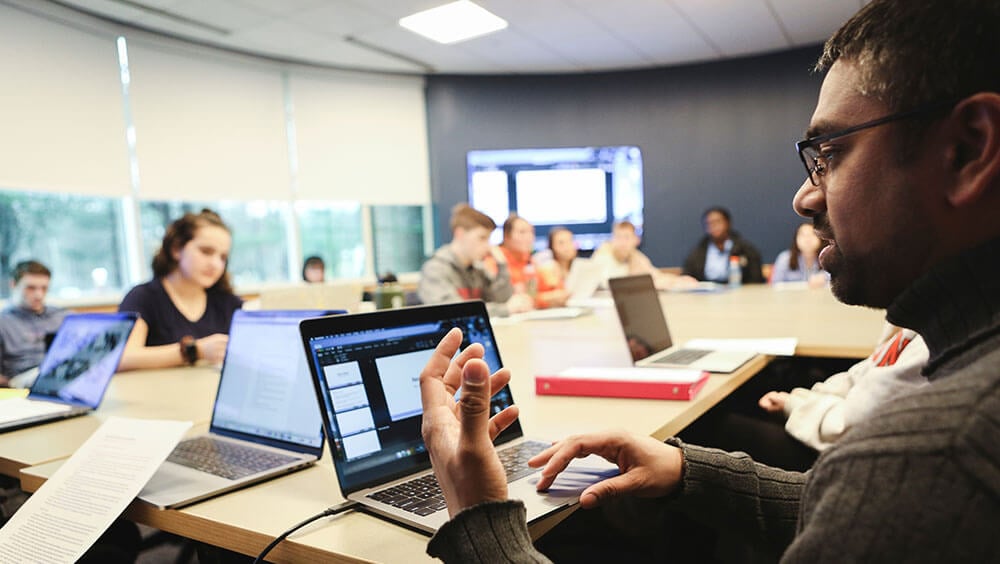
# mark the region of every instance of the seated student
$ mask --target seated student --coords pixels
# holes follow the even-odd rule
[[[488,257],[494,265],[488,265],[490,269],[495,269],[495,263],[506,262],[512,285],[516,293],[525,293],[533,296],[535,308],[561,307],[565,305],[569,295],[562,287],[554,286],[542,282],[540,268],[536,263],[532,254],[534,250],[535,232],[534,227],[526,219],[512,214],[503,224],[503,240],[500,246],[496,247],[492,256]]]
[[[765,279],[762,272],[762,264],[760,252],[749,242],[741,237],[739,233],[730,229],[731,221],[730,212],[725,208],[716,206],[708,209],[702,214],[702,222],[706,234],[696,246],[691,250],[684,263],[682,273],[700,280],[722,283],[728,282],[730,257],[739,257],[743,283],[764,283]]]
[[[325,264],[322,258],[314,255],[305,259],[303,266],[302,276],[304,281],[310,283],[323,283],[325,280]]]
[[[226,270],[232,241],[230,230],[215,212],[204,208],[199,214],[186,213],[167,228],[161,246],[152,262],[153,279],[132,289],[119,305],[119,311],[134,311],[140,314],[125,350],[118,370],[181,366],[202,360],[219,365],[224,358],[230,324],[234,312],[242,306],[242,300],[233,293]]]
[[[828,281],[828,275],[819,267],[818,256],[822,246],[822,242],[815,234],[813,225],[809,223],[801,223],[797,228],[790,248],[783,251],[778,255],[774,262],[770,280],[772,284],[787,282],[807,282],[810,287],[824,287]]]
[[[696,281],[692,277],[675,275],[661,272],[653,265],[649,258],[638,249],[641,241],[634,224],[629,221],[620,221],[613,226],[611,241],[602,244],[592,255],[593,260],[603,265],[606,279],[643,274],[652,274],[656,287],[662,289],[689,286],[693,286]]]
[[[569,274],[572,263],[578,255],[578,249],[572,231],[565,227],[553,227],[549,232],[548,237],[547,252],[544,257],[537,257],[538,264],[537,268],[540,293],[555,290],[566,290],[566,280]],[[569,295],[567,290],[566,294],[568,299]]]
[[[869,416],[880,406],[916,388],[928,384],[920,371],[927,361],[929,352],[922,338],[912,330],[898,328],[887,324],[890,335],[869,357],[851,367],[848,371],[836,374],[808,388],[795,388],[790,392],[772,391],[760,398],[759,406],[769,413],[782,414],[786,419],[784,427],[788,434],[817,451],[825,450],[834,444],[848,429]]]
[[[7,386],[10,379],[38,367],[44,355],[46,335],[56,331],[67,313],[65,309],[46,305],[45,300],[52,274],[47,267],[36,261],[24,261],[17,264],[11,272],[11,301],[0,313],[0,386]]]
[[[488,272],[482,262],[490,252],[489,235],[497,227],[492,219],[467,204],[458,204],[453,208],[450,223],[452,234],[451,242],[441,247],[422,266],[417,295],[423,304],[435,304],[475,299],[486,301],[489,314],[500,316],[531,310],[533,306],[531,297],[526,294],[514,292],[506,264],[498,264],[496,273]]]
[[[746,452],[757,462],[789,470],[805,471],[813,465],[819,453],[835,444],[848,429],[868,418],[882,405],[927,383],[920,371],[928,359],[928,350],[922,338],[913,331],[901,329],[887,323],[880,344],[868,358],[807,388],[797,387],[790,392],[770,391],[759,398],[752,412],[749,407],[734,406],[716,413],[709,412],[681,434],[684,440],[725,450]]]

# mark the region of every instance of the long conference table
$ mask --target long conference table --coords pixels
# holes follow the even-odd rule
[[[677,433],[767,365],[771,357],[759,356],[731,374],[712,376],[693,401],[536,396],[533,375],[557,372],[572,366],[629,366],[630,358],[613,308],[608,303],[579,318],[512,322],[497,320],[494,326],[504,364],[512,369],[511,391],[521,410],[521,424],[527,436],[551,439],[614,427],[663,439]],[[716,293],[667,293],[660,296],[675,342],[698,337],[723,338],[796,337],[796,355],[860,359],[870,353],[881,331],[884,312],[841,305],[827,290],[777,290],[763,285]],[[121,374],[116,376],[101,408],[92,415],[0,435],[0,473],[20,477],[24,490],[35,491],[109,415],[193,420],[194,432],[206,429],[219,376],[214,369],[198,367]],[[175,534],[253,556],[288,527],[343,500],[327,452],[316,466],[179,510],[159,510],[137,500],[125,511],[128,518]],[[424,554],[428,536],[356,510],[315,522],[291,536],[268,555],[269,562],[329,561],[334,562],[410,562],[430,559]],[[531,528],[536,536],[551,527],[558,517]]]

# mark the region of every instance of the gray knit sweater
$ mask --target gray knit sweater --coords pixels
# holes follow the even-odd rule
[[[805,474],[787,472],[759,465],[745,456],[683,444],[685,464],[681,494],[665,502],[760,540],[783,553],[783,562],[1000,562],[1000,239],[938,265],[899,296],[888,309],[888,321],[923,334],[931,355],[924,372],[931,384],[893,401],[850,430],[839,443],[823,453],[811,471]],[[428,553],[449,562],[536,562],[546,558],[532,549],[519,502],[487,503],[462,512],[440,530],[428,546]]]

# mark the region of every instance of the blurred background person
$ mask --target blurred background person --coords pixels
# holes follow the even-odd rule
[[[797,228],[790,248],[781,252],[774,261],[771,277],[771,283],[795,282],[806,281],[810,287],[824,287],[828,281],[828,275],[819,267],[818,256],[822,246],[822,242],[816,234],[812,223],[802,223]]]
[[[573,262],[579,253],[572,231],[565,227],[553,227],[549,232],[548,237],[547,252],[540,258],[541,253],[536,254],[536,259],[538,266],[539,291],[544,293],[556,290],[566,290],[566,282]]]
[[[655,286],[660,289],[669,289],[691,287],[697,282],[691,277],[662,272],[654,266],[648,257],[638,249],[641,242],[636,226],[629,221],[622,221],[615,224],[612,229],[612,236],[610,241],[602,244],[592,255],[592,259],[602,265],[606,279],[643,274],[650,274],[653,278]]]
[[[422,266],[417,295],[423,304],[436,304],[479,299],[485,301],[490,315],[503,316],[533,309],[532,299],[526,294],[514,292],[506,262],[497,263],[495,271],[488,271],[483,261],[490,253],[489,236],[496,227],[495,222],[488,216],[464,203],[453,207],[450,223],[452,240],[437,250]]]
[[[536,308],[560,307],[565,305],[569,295],[560,283],[551,284],[542,281],[541,268],[533,256],[535,239],[535,230],[533,225],[522,217],[512,214],[503,224],[503,240],[492,256],[496,261],[505,261],[511,278],[511,283],[516,293],[524,293],[531,297]]]
[[[325,282],[325,263],[321,257],[314,255],[305,259],[303,267],[302,276],[304,281],[310,283],[321,283]]]
[[[132,289],[121,302],[118,310],[138,312],[140,316],[130,336],[119,370],[181,366],[203,360],[220,365],[224,357],[233,313],[242,306],[242,300],[233,293],[227,271],[228,259],[232,243],[231,232],[217,213],[204,208],[199,214],[186,213],[167,228],[161,246],[152,262],[153,279]]]
[[[761,255],[756,247],[731,228],[731,215],[727,209],[719,206],[714,206],[702,213],[702,224],[706,234],[690,252],[684,263],[682,273],[698,280],[725,283],[729,281],[730,257],[737,257],[741,268],[743,283],[764,283]]]
[[[67,313],[65,309],[46,305],[45,301],[51,279],[51,271],[40,262],[31,260],[17,263],[11,272],[11,301],[0,313],[0,386],[7,386],[10,379],[20,375],[25,375],[39,366],[44,356],[47,336],[55,333]],[[31,385],[26,383],[17,385]]]

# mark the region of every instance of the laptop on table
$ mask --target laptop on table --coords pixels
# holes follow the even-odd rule
[[[308,369],[299,343],[298,324],[304,318],[336,313],[322,310],[283,310],[253,311],[237,310],[233,317],[209,433],[182,440],[137,497],[160,508],[176,508],[311,465],[320,458],[323,447],[322,426]]]
[[[422,410],[418,376],[442,337],[455,326],[463,329],[463,349],[471,343],[480,343],[485,349],[484,359],[493,372],[502,366],[497,345],[483,302],[476,301],[434,306],[407,308],[302,321],[300,328],[341,491],[346,498],[385,518],[432,533],[448,520],[448,512],[435,479],[421,434]],[[494,440],[507,472],[510,497],[525,501],[529,522],[577,502],[580,494],[588,485],[618,472],[616,466],[595,457],[575,461],[544,496],[535,491],[539,471],[527,467],[526,460],[550,445],[550,441],[526,441],[517,420]],[[492,397],[490,412],[494,414],[514,403],[508,386]]]
[[[609,279],[609,286],[618,316],[635,366],[667,368],[687,368],[719,373],[733,372],[757,354],[752,352],[691,349],[673,344],[659,297],[651,276],[646,274],[633,276]]]
[[[61,324],[51,345],[45,355],[27,397],[5,400],[0,405],[0,432],[8,431],[60,419],[82,415],[96,409],[102,400],[108,385],[118,366],[128,337],[138,317],[133,312],[68,314]]]

